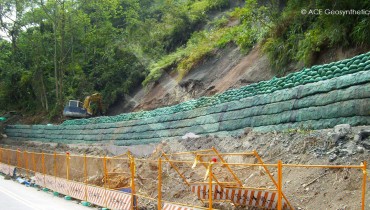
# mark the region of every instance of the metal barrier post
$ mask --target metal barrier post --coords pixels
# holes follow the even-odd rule
[[[280,159],[278,162],[278,210],[282,210],[282,162]]]
[[[66,154],[66,175],[67,181],[69,181],[69,177],[70,167],[70,154],[68,151]]]
[[[253,152],[259,163],[263,165],[262,166],[274,184],[278,189],[278,184],[275,180],[268,168],[264,165],[264,163],[262,159],[259,155],[255,149]],[[287,203],[291,210],[294,210],[294,208],[293,208],[283,192],[281,192],[281,194],[284,199]]]
[[[209,193],[208,191],[209,197],[208,195],[209,199],[209,209],[211,210],[213,205],[212,200],[212,176],[213,178],[212,171],[212,163],[209,164],[209,170],[208,168],[209,172]]]
[[[223,164],[229,171],[237,182],[238,182],[239,186],[242,186],[242,182],[240,180],[237,176],[229,166],[227,163],[219,153],[213,146],[212,149],[216,154],[219,158]]]
[[[162,209],[162,203],[161,205],[162,195],[162,191],[161,193],[162,187],[162,163],[161,156],[158,160],[158,205],[157,209],[160,210]]]
[[[36,165],[35,158],[35,154],[36,153],[32,152],[32,156],[33,168],[35,174],[36,172]]]
[[[57,172],[57,166],[56,157],[56,153],[54,150],[54,165],[53,163],[54,167],[54,178],[56,182]]]
[[[134,157],[130,155],[129,158],[130,156],[130,162],[131,178],[131,209],[134,210],[135,208],[134,206],[135,202],[134,204],[135,194],[135,166]]]
[[[23,157],[24,155],[24,160],[26,172],[26,176],[28,180],[29,179],[29,175],[28,162],[28,155],[26,150],[25,149],[24,153]]]
[[[362,191],[362,210],[365,210],[365,203],[366,189],[367,173],[367,163],[365,160],[362,164],[363,168],[362,171],[363,169],[363,176]]]
[[[183,173],[180,173],[179,169],[171,162],[165,153],[162,153],[162,156],[168,161],[172,168],[176,171],[186,184],[190,187],[190,184],[182,174]]]
[[[8,152],[8,172],[10,175],[10,150],[8,150],[7,154]]]
[[[43,179],[44,183],[44,187],[46,187],[45,182],[45,161],[44,152],[42,152],[42,169],[43,175],[44,181]]]
[[[107,186],[106,187],[107,183],[107,177],[108,179],[107,173],[107,169],[106,156],[104,155],[103,159],[104,175],[104,189],[105,189],[104,193],[105,191],[104,196],[104,204],[107,208],[107,198],[106,194],[107,194],[106,190]]]
[[[16,155],[17,157],[17,167],[20,168],[20,150],[18,147]]]
[[[85,189],[85,193],[84,200],[87,201],[87,161],[86,152],[84,155],[84,177]]]

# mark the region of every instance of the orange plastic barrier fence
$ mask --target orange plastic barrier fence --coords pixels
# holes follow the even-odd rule
[[[134,210],[138,206],[136,197],[140,197],[152,200],[157,201],[159,209],[171,210],[176,209],[187,210],[206,209],[205,207],[195,206],[165,201],[162,197],[162,182],[163,164],[168,163],[180,176],[193,193],[208,206],[207,209],[213,209],[213,202],[228,201],[237,205],[248,206],[256,206],[268,209],[293,209],[282,192],[283,181],[282,172],[283,168],[291,167],[312,168],[350,168],[359,169],[363,171],[361,202],[361,209],[365,210],[365,205],[367,178],[367,164],[365,160],[361,165],[312,165],[284,164],[280,161],[276,164],[265,164],[255,151],[252,153],[229,153],[223,154],[214,149],[188,152],[178,153],[169,155],[163,154],[157,161],[141,159],[139,160],[153,164],[158,162],[158,193],[156,197],[146,197],[142,195],[136,194],[135,188],[137,175],[134,157],[129,152],[126,158],[121,158],[122,155],[114,157],[99,157],[83,155],[57,154],[58,153],[49,154],[23,151],[0,148],[0,172],[12,176],[15,170],[20,171],[30,177],[32,172],[36,184],[60,193],[66,195],[100,206],[112,209],[125,210]],[[271,175],[270,177],[277,189],[255,188],[249,188],[242,185],[241,181],[233,171],[230,166],[248,167],[253,166],[260,166],[270,175],[267,166],[277,168],[277,182]],[[189,165],[196,164],[203,166],[209,181],[202,183],[189,183],[175,163],[181,163]],[[111,177],[118,173],[126,175],[130,177],[129,185],[129,192],[122,192],[110,188]],[[227,163],[223,156],[227,155],[253,155],[257,157],[259,163]],[[217,179],[216,172],[211,169],[216,166],[221,166],[229,172],[234,180],[233,182],[222,182]],[[100,186],[93,185],[89,179],[92,173],[98,174],[103,177]],[[184,154],[189,154],[196,156],[196,161],[169,159]],[[213,157],[210,152],[219,158],[220,162],[206,162],[200,157]],[[79,175],[75,180],[71,180],[71,173]],[[97,166],[98,164],[98,169],[92,169],[92,165]],[[79,162],[83,160],[83,167]],[[80,161],[76,161],[79,157]],[[51,165],[54,167],[46,167]]]

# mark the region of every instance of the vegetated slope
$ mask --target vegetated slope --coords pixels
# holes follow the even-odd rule
[[[261,57],[259,47],[254,48],[251,52],[244,56],[236,46],[232,45],[216,52],[214,56],[207,58],[198,66],[179,82],[177,78],[178,74],[174,72],[164,73],[158,81],[147,88],[143,88],[134,95],[129,103],[137,103],[132,107],[132,111],[147,110],[153,109],[164,106],[176,104],[194,98],[213,95],[224,91],[231,88],[235,88],[264,80],[272,79],[273,75],[270,71],[266,56]]]
[[[114,115],[126,112],[145,110],[150,110],[161,107],[175,104],[203,96],[208,96],[223,92],[229,89],[235,88],[239,88],[246,85],[270,79],[277,75],[273,72],[267,57],[261,50],[260,44],[255,46],[246,54],[241,52],[240,48],[230,43],[228,46],[215,52],[214,55],[207,57],[187,75],[180,81],[178,81],[178,73],[172,71],[166,72],[155,82],[147,87],[137,89],[135,93],[131,95],[127,95],[118,103],[113,106],[108,111],[108,115]],[[313,65],[327,63],[352,57],[366,51],[366,49],[360,47],[346,48],[337,47],[323,51]],[[304,65],[299,63],[289,68],[292,70],[285,74],[295,71],[299,71]]]

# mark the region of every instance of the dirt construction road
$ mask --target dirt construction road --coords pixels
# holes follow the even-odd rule
[[[39,191],[35,188],[25,186],[17,183],[10,180],[4,180],[4,177],[0,176],[0,209],[9,210],[56,210],[54,209],[63,210],[87,210],[92,208],[82,206],[75,203],[71,201],[67,201],[61,198],[53,196],[52,194]]]

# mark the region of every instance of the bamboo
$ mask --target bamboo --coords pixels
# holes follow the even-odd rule
[[[242,186],[242,182],[240,180],[237,176],[229,166],[227,163],[219,153],[213,146],[212,149],[217,155],[220,159],[221,161],[227,168],[237,182],[238,182],[239,186]]]
[[[161,204],[162,200],[162,165],[161,158],[159,158],[158,161],[158,197],[157,201],[158,201],[157,209],[160,210],[162,209],[162,202]]]
[[[280,159],[278,162],[278,208],[276,209],[281,210],[282,210],[282,162]]]
[[[367,173],[367,163],[365,160],[362,165],[363,167],[363,176],[362,191],[362,210],[365,210],[365,203],[366,189]]]

